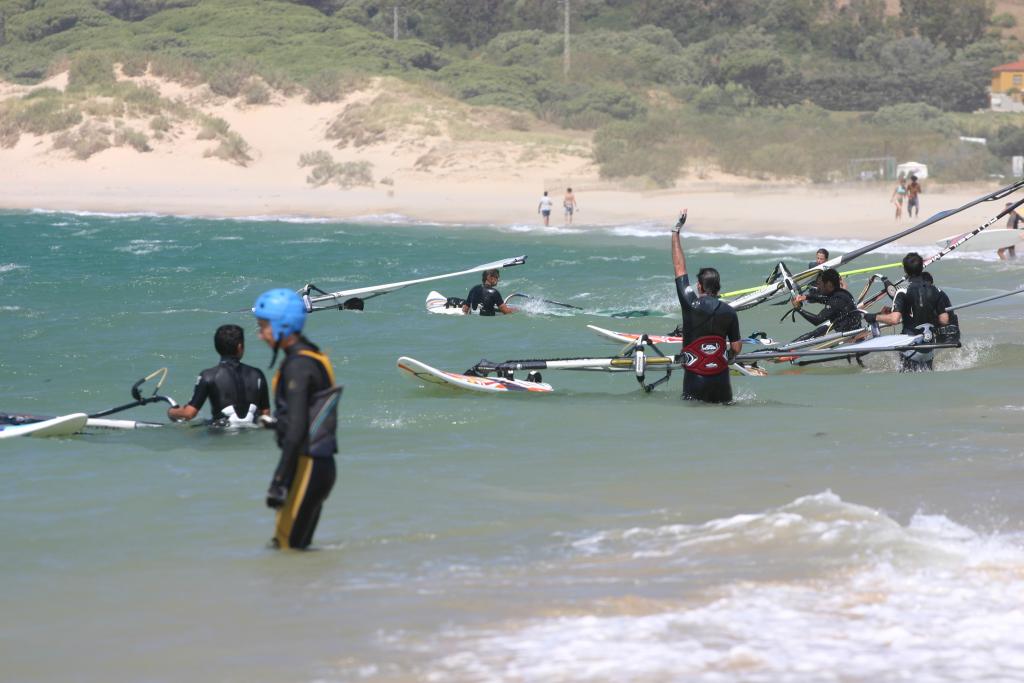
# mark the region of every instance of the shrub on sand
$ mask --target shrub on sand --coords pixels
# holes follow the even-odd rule
[[[129,146],[142,153],[153,151],[145,134],[130,127],[125,126],[117,129],[114,136],[114,146]]]
[[[209,157],[213,156],[235,164],[244,167],[253,160],[250,154],[251,148],[247,142],[236,132],[231,131],[220,138],[220,144],[215,148],[206,152],[204,156]]]
[[[372,175],[372,164],[367,161],[343,162],[335,162],[331,154],[326,151],[321,150],[312,152],[301,154],[298,164],[301,168],[311,168],[306,181],[317,188],[332,182],[345,189],[355,186],[364,185],[372,186],[374,183]]]
[[[246,104],[255,105],[266,104],[270,102],[271,96],[270,90],[261,80],[250,80],[241,90],[241,94]]]
[[[63,132],[54,138],[54,149],[68,149],[77,159],[84,160],[112,146],[110,138],[111,130],[107,127],[92,121],[83,124],[74,130]]]

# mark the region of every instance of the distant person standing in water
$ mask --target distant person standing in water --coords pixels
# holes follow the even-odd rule
[[[910,182],[907,186],[907,214],[908,218],[919,215],[919,196],[923,191],[916,175],[910,175]]]
[[[829,260],[830,253],[826,248],[821,248],[817,250],[815,257],[815,261],[809,262],[808,269],[812,269],[823,264]]]
[[[1022,216],[1015,210],[1008,214],[1006,228],[1013,230],[1019,230]],[[997,256],[1002,260],[1011,260],[1016,258],[1015,246],[1010,246],[997,249]],[[1006,208],[1012,207],[1013,203],[1008,201]]]
[[[906,179],[901,178],[891,197],[891,201],[895,206],[895,220],[900,220],[902,217],[903,202],[907,194]]]
[[[571,187],[567,187],[563,200],[563,204],[565,212],[565,220],[566,224],[572,224],[573,220],[574,212],[578,210],[578,205],[575,196]]]
[[[550,216],[552,208],[552,201],[549,196],[548,191],[544,191],[541,199],[538,205],[538,212],[543,216],[543,222],[545,226],[549,225]]]

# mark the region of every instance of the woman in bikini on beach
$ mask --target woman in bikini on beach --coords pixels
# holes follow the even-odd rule
[[[898,186],[894,190],[890,201],[895,205],[895,220],[900,220],[902,216],[902,209],[904,200],[907,194],[906,179],[900,178]]]

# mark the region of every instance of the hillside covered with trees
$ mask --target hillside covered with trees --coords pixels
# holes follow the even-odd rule
[[[570,60],[566,71],[564,0],[0,0],[0,79],[22,83],[37,82],[53,72],[77,65],[80,93],[104,87],[115,61],[129,74],[146,73],[188,83],[206,82],[216,94],[261,102],[267,89],[303,93],[315,102],[336,100],[368,75],[397,76],[469,103],[519,110],[564,127],[594,131],[595,155],[607,177],[644,176],[663,186],[709,162],[738,175],[835,179],[850,158],[894,155],[932,163],[938,175],[954,181],[1003,172],[1010,154],[1024,154],[1024,137],[1014,115],[969,115],[987,106],[991,68],[1020,56],[1014,18],[987,0],[641,0],[569,0]],[[960,142],[961,135],[989,137],[988,146]],[[16,111],[8,106],[0,123],[10,128]],[[63,112],[74,104],[63,100],[47,106]]]

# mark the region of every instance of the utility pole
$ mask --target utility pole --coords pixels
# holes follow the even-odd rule
[[[399,36],[399,8],[396,4],[393,8],[393,40],[397,41]]]
[[[567,79],[569,75],[571,62],[570,51],[570,0],[563,0],[564,4],[564,42],[563,65],[563,76]]]

